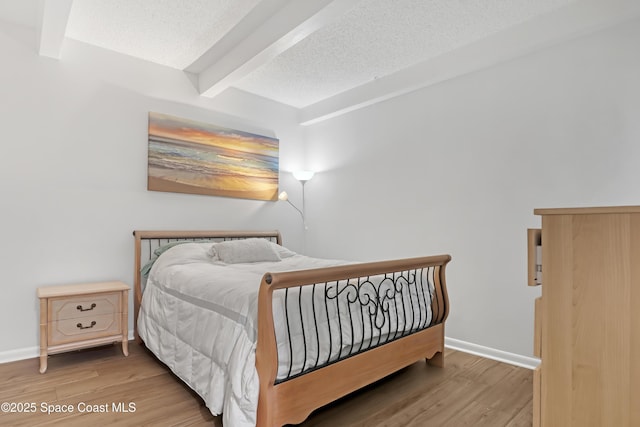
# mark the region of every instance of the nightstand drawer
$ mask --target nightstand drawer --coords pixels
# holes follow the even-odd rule
[[[79,339],[85,340],[112,335],[117,335],[121,332],[120,313],[109,313],[102,315],[85,317],[77,319],[66,319],[49,323],[49,345],[54,345],[76,341]]]
[[[68,319],[73,319],[89,317],[93,317],[101,315],[120,312],[120,304],[121,292],[110,293],[59,298],[49,300],[50,307],[49,310],[50,322]]]

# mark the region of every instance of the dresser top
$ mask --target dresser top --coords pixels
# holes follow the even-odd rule
[[[588,207],[564,208],[534,209],[534,215],[577,215],[600,214],[619,214],[640,213],[640,206],[607,206],[605,207]]]
[[[38,298],[49,298],[63,296],[108,292],[130,290],[129,286],[122,282],[118,281],[112,281],[110,282],[105,282],[81,284],[76,284],[41,287],[37,289],[37,294]]]

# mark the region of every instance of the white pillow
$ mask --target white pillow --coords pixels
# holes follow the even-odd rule
[[[288,258],[297,255],[296,253],[276,243],[270,242],[269,242],[281,259]]]
[[[229,264],[259,262],[276,262],[281,260],[280,256],[273,247],[273,243],[261,238],[252,238],[248,239],[219,242],[212,245],[209,251],[209,255],[214,259]]]

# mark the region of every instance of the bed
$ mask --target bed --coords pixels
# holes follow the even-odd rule
[[[300,423],[314,410],[422,359],[435,366],[444,366],[444,326],[449,309],[445,280],[445,267],[452,257],[444,255],[365,263],[310,258],[285,249],[279,231],[134,231],[135,247],[134,308],[135,336],[192,389],[198,393],[214,415],[222,413],[224,426],[277,426]]]

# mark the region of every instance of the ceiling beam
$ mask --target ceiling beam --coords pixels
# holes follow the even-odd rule
[[[217,42],[183,71],[193,74],[197,76],[205,70],[215,64],[237,45],[245,39],[268,19],[274,15],[284,7],[289,0],[262,0],[243,18]]]
[[[259,15],[264,16],[264,12],[248,15],[231,34],[230,39],[221,41],[223,45],[231,45],[230,40],[237,41],[227,50],[222,53],[222,48],[214,46],[214,51],[205,54],[207,59],[200,58],[184,71],[191,72],[198,72],[198,90],[202,96],[214,97],[251,72],[298,43],[309,35],[330,23],[355,5],[358,0],[319,0],[309,1],[291,0],[282,6],[282,1],[274,0],[266,0],[265,8],[273,10],[280,4],[279,9],[256,27],[248,24],[256,21]],[[203,62],[208,62],[207,66],[203,68]]]
[[[473,43],[386,76],[372,80],[364,84],[303,108],[299,111],[299,121],[301,125],[311,125],[332,118],[475,71],[495,65],[577,37],[582,36],[624,21],[634,19],[640,15],[640,0],[584,0],[572,4],[559,10],[543,15]]]
[[[60,59],[61,49],[65,36],[66,28],[73,1],[74,0],[40,0],[39,11],[41,17],[40,24],[39,51],[40,55],[56,59]]]

